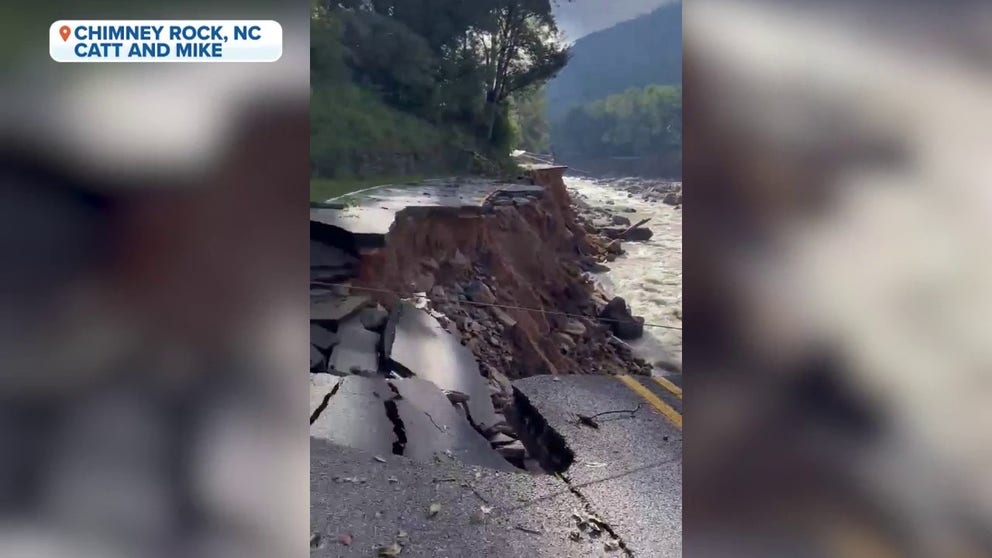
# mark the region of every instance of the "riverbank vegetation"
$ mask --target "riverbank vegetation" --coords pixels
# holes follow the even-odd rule
[[[590,161],[596,159],[655,159],[668,165],[675,160],[679,160],[682,146],[682,94],[680,86],[651,85],[643,88],[632,88],[623,93],[609,96],[604,99],[583,105],[571,110],[554,128],[556,155],[567,161]]]
[[[681,176],[682,117],[681,96],[681,9],[681,1],[661,6],[649,13],[582,37],[571,46],[571,62],[546,87],[547,116],[550,121],[552,151],[560,162],[591,173],[676,178]]]
[[[568,65],[547,85],[547,98],[550,121],[557,122],[574,108],[623,92],[631,88],[642,88],[649,85],[677,85],[681,83],[682,71],[682,2],[673,2],[664,5],[647,14],[585,36],[577,40],[571,48],[572,56]]]

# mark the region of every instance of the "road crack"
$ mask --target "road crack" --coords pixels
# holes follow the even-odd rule
[[[339,380],[334,386],[328,394],[323,399],[319,406],[314,411],[310,417],[309,421],[311,425],[318,419],[320,415],[327,407],[331,398],[335,395],[340,387],[341,383]]]
[[[386,400],[384,404],[386,414],[393,425],[393,429],[396,439],[393,443],[392,448],[392,453],[396,455],[403,455],[407,441],[404,425],[399,415],[397,404],[395,400]]]
[[[633,558],[634,554],[632,550],[628,548],[622,537],[606,522],[602,520],[602,516],[597,513],[589,499],[584,495],[578,487],[574,485],[569,477],[563,473],[556,475],[564,482],[570,492],[579,500],[583,507],[585,512],[597,519],[596,523],[615,541],[624,555]]]

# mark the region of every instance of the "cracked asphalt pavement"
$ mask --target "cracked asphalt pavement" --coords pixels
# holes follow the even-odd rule
[[[311,438],[311,555],[321,557],[376,556],[380,549],[400,550],[400,556],[446,557],[549,556],[626,556],[665,557],[681,555],[681,430],[652,406],[646,404],[634,414],[618,413],[598,420],[598,430],[578,424],[576,413],[591,415],[603,411],[634,408],[645,400],[613,376],[542,376],[513,382],[566,440],[575,454],[575,462],[563,476],[507,472],[467,465],[443,454],[426,461],[416,461],[404,456],[371,453]]]

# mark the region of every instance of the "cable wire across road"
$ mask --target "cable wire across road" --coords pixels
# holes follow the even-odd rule
[[[584,319],[589,317],[586,316],[557,311],[550,311],[542,309],[519,306],[477,302],[466,300],[458,303],[483,307],[490,307],[504,309],[513,309],[541,313],[547,315],[557,315],[571,318]],[[386,289],[356,286],[343,283],[336,283],[320,281],[310,281],[311,286],[330,287],[339,287],[362,291],[396,295],[401,298],[407,296],[405,293]],[[681,331],[683,327],[660,324],[643,323],[644,327],[660,328]],[[597,318],[599,321],[604,322],[627,323],[623,320],[619,320],[604,318]],[[418,297],[427,299],[433,302],[440,302],[425,294],[421,295],[417,294]]]

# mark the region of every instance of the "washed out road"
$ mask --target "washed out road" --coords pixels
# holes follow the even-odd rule
[[[681,430],[671,418],[681,419],[680,389],[673,383],[667,387],[647,377],[624,379],[602,376],[536,377],[519,380],[513,383],[565,439],[575,455],[575,463],[561,476],[498,471],[441,456],[424,462],[386,453],[378,455],[317,439],[311,439],[311,556],[371,556],[400,549],[400,556],[442,557],[563,556],[679,556],[681,552]],[[624,409],[639,409],[633,413],[613,413],[596,418],[598,429],[580,424],[576,416]],[[667,407],[660,409],[643,393],[631,388],[627,381],[636,382]]]
[[[565,257],[579,249],[576,223],[565,223],[568,201],[559,166],[532,167],[532,180],[503,183],[473,179],[438,179],[417,184],[374,188],[311,209],[311,343],[310,394],[311,478],[311,556],[492,557],[515,556],[681,556],[682,400],[680,375],[645,377],[647,364],[630,358],[630,347],[602,335],[609,331],[596,321],[598,299],[576,272],[574,284],[559,271],[576,263]],[[545,284],[551,276],[589,301],[585,319],[549,320],[546,330],[528,332],[516,318],[467,303],[495,300],[518,276],[528,284]],[[535,234],[518,239],[542,239],[559,249],[508,254],[490,250],[484,242],[441,251],[450,223],[475,227],[479,239],[503,238],[500,232],[510,225]],[[432,297],[416,294],[382,306],[367,283],[387,269]],[[511,381],[527,358],[562,350],[559,366],[571,366],[573,374],[540,374]],[[400,225],[420,223],[404,233],[431,239],[394,253],[388,244]],[[486,261],[497,256],[501,266],[515,265],[501,284]],[[534,254],[563,259],[547,273]],[[532,362],[530,372],[547,369]]]

